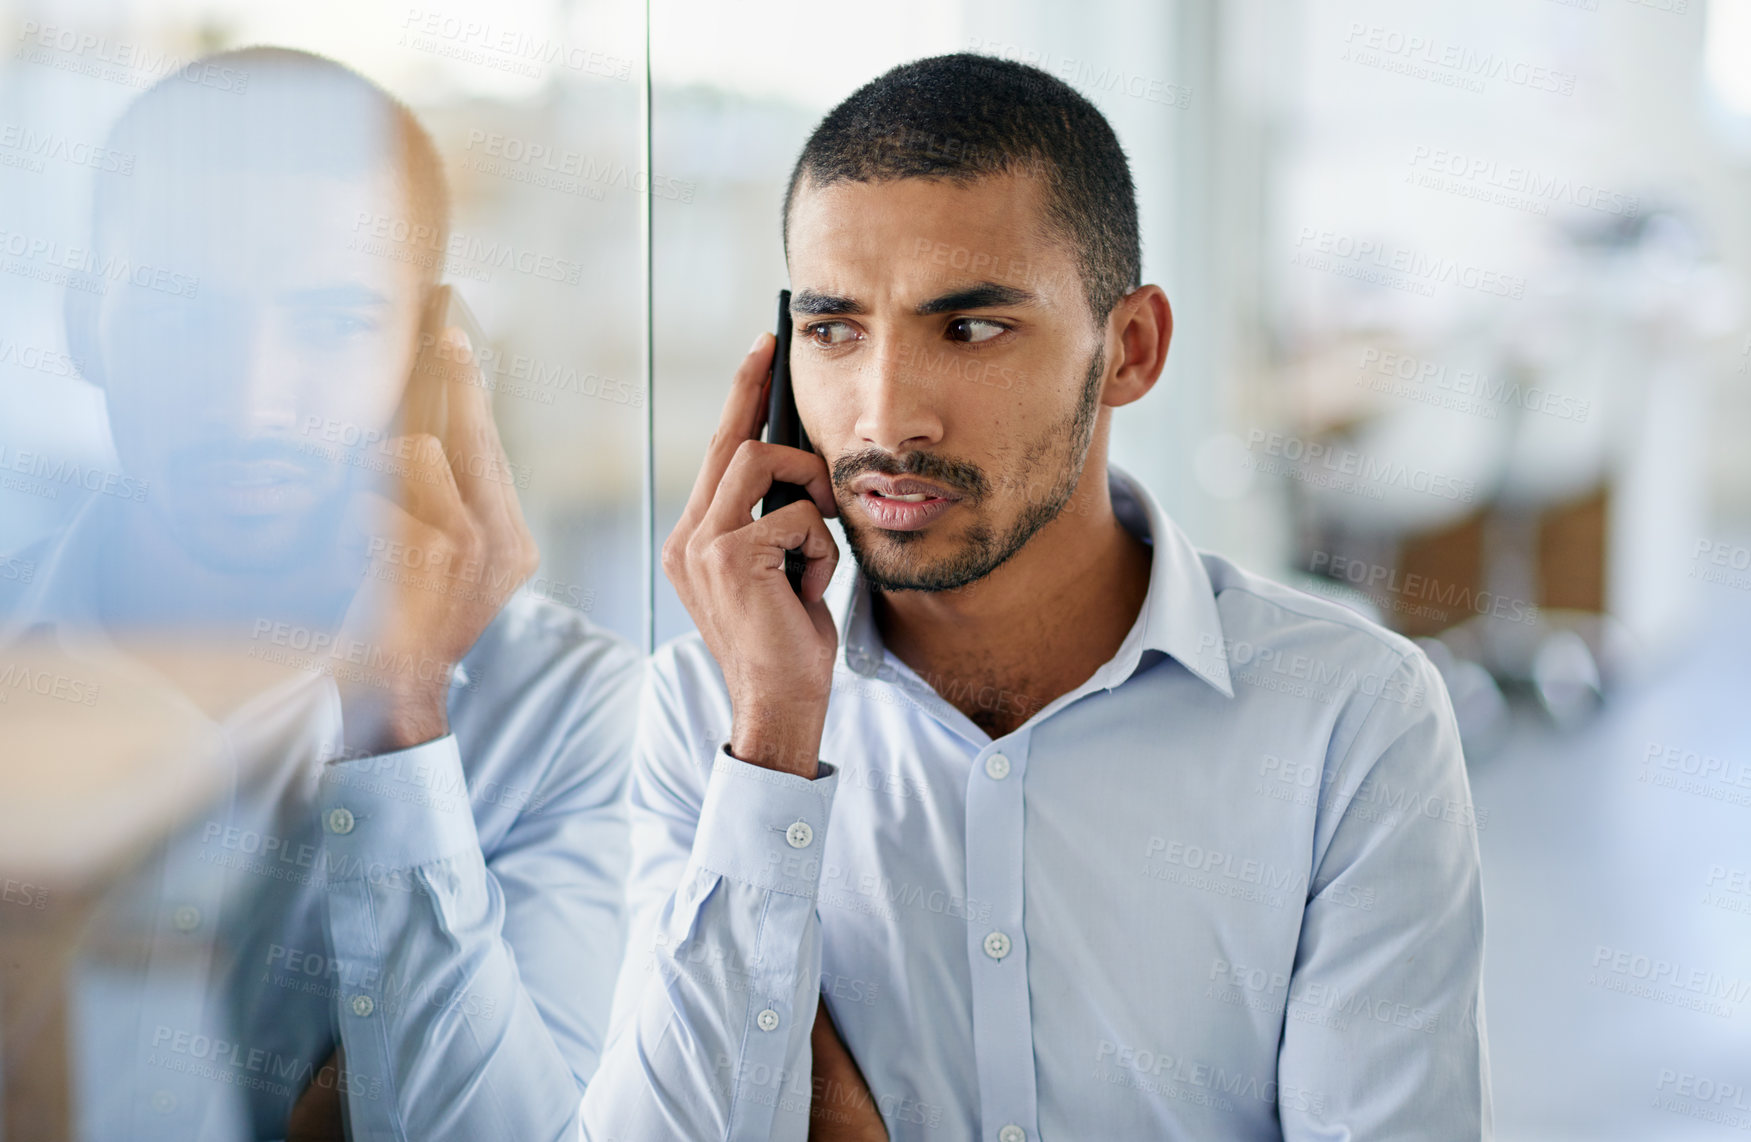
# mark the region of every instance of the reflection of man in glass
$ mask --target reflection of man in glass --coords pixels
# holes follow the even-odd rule
[[[345,67],[301,53],[256,48],[215,58],[248,82],[215,89],[172,77],[141,96],[115,127],[111,144],[137,156],[131,175],[99,175],[91,280],[68,294],[68,332],[89,378],[104,388],[117,452],[145,502],[98,495],[43,560],[40,587],[11,618],[26,640],[106,634],[200,705],[191,659],[293,665],[289,680],[241,707],[209,710],[237,779],[220,802],[160,850],[109,904],[79,972],[73,1031],[80,1058],[79,1118],[87,1136],[113,1138],[318,1137],[347,1118],[354,1138],[530,1139],[564,1135],[598,1057],[621,940],[622,792],[637,655],[578,615],[514,592],[537,559],[464,334],[445,327],[436,280],[448,222],[448,194],[434,146],[406,108]]]

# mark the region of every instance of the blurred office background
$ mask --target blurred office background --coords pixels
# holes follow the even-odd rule
[[[1131,156],[1141,199],[1146,277],[1166,286],[1178,318],[1170,366],[1155,393],[1116,416],[1115,461],[1146,481],[1197,543],[1361,609],[1426,644],[1446,672],[1466,737],[1490,907],[1486,986],[1499,1136],[1506,1140],[1739,1138],[1751,1119],[1751,623],[1751,0],[1087,0],[927,0],[841,5],[651,0],[651,170],[641,167],[646,9],[635,0],[263,5],[243,0],[17,0],[0,6],[0,240],[0,448],[112,466],[101,395],[65,363],[58,290],[31,265],[35,240],[77,245],[88,222],[89,170],[23,142],[47,133],[94,144],[156,65],[31,44],[45,24],[145,47],[160,61],[256,42],[302,47],[348,62],[407,100],[436,135],[448,165],[465,243],[449,271],[505,361],[494,404],[544,557],[538,589],[635,640],[684,632],[688,619],[664,582],[645,614],[645,405],[654,398],[654,525],[659,542],[680,512],[734,366],[786,283],[777,216],[785,177],[812,122],[856,86],[904,59],[963,49],[1036,62],[1080,87],[1111,118]],[[73,496],[0,488],[0,557],[31,550],[72,515]],[[504,246],[584,263],[577,282],[556,282],[493,263]],[[650,194],[655,383],[647,388],[640,210]]]

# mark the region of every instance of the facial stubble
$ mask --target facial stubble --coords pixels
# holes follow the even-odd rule
[[[1024,478],[1005,482],[1025,489],[1025,503],[1014,521],[1000,535],[986,519],[972,523],[957,551],[932,564],[919,566],[905,551],[929,533],[885,530],[852,523],[850,513],[840,513],[848,543],[864,579],[876,590],[941,592],[958,589],[983,579],[1010,559],[1063,510],[1077,490],[1091,444],[1105,367],[1103,346],[1092,356],[1075,408],[1027,446],[1017,467],[1020,474],[1034,472],[1056,452],[1061,458],[1056,479],[1041,498],[1031,496],[1032,484]],[[872,463],[862,453],[840,458],[832,473],[835,485],[843,488],[853,475],[870,470],[940,479],[967,494],[966,505],[976,510],[990,493],[991,482],[977,466],[915,451],[893,466]]]

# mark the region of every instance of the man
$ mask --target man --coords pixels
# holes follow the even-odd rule
[[[331,1138],[374,1139],[554,1139],[574,1134],[580,1095],[597,1062],[623,939],[624,793],[639,656],[623,642],[557,605],[514,592],[538,561],[467,340],[436,308],[449,205],[439,156],[409,110],[339,64],[294,51],[250,49],[202,60],[190,74],[232,77],[221,85],[170,77],[135,101],[114,129],[111,146],[136,158],[127,177],[100,174],[87,276],[68,293],[69,336],[88,379],[102,386],[130,496],[98,495],[38,563],[36,583],[11,616],[14,654],[45,644],[113,643],[157,700],[197,705],[211,718],[225,794],[110,895],[78,967],[72,1016],[81,1136],[136,1139]],[[212,679],[287,663],[271,690],[218,702]]]
[[[645,697],[633,786],[633,945],[650,970],[626,973],[596,1093],[637,1092],[636,1066],[666,1082],[638,1137],[802,1139],[811,1090],[855,1127],[858,1069],[893,1139],[1181,1139],[1480,1138],[1491,1123],[1480,989],[1482,903],[1468,789],[1451,710],[1436,672],[1416,646],[1345,611],[1195,551],[1142,486],[1106,463],[1112,410],[1144,397],[1163,370],[1173,319],[1161,288],[1141,284],[1135,191],[1114,132],[1088,101],[1037,68],[960,54],[896,67],[829,112],[801,151],[785,206],[796,402],[815,454],[758,442],[771,339],[759,339],[736,375],[720,424],[662,561],[699,629],[659,651]],[[810,1085],[816,993],[851,1053]],[[828,606],[837,548],[823,517],[839,518],[857,573]],[[804,485],[809,499],[754,520],[751,511],[774,480]],[[799,546],[810,561],[800,600],[783,575],[783,552]]]

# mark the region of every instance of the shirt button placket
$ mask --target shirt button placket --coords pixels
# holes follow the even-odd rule
[[[214,955],[214,919],[218,914],[226,879],[217,865],[201,861],[209,843],[205,836],[190,835],[171,843],[165,852],[160,903],[142,977],[138,980],[140,1045],[148,1060],[155,1047],[150,1036],[163,1027],[199,1034],[207,1029],[198,998],[190,995],[182,982],[191,977],[200,978],[210,971]],[[194,1073],[163,1070],[157,1073],[154,1084],[131,1113],[139,1137],[193,1137],[198,1129],[198,1118],[208,1101],[202,1090],[203,1079]],[[227,814],[223,823],[229,824],[235,819]]]
[[[968,778],[966,808],[966,933],[974,1011],[976,1069],[979,1081],[981,1138],[993,1142],[1025,1142],[1035,1127],[1037,1113],[1026,948],[1023,930],[1025,774],[1029,742],[1025,735],[1015,735],[975,760]]]

